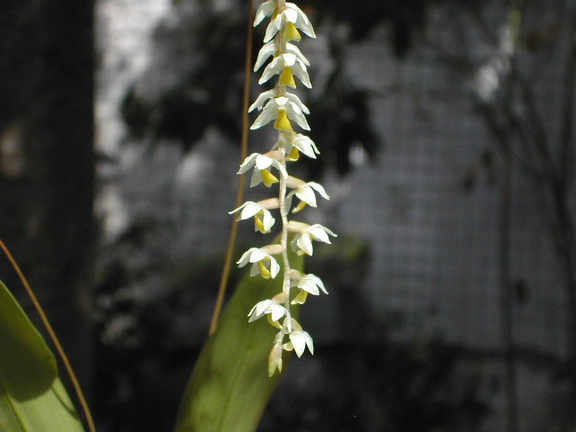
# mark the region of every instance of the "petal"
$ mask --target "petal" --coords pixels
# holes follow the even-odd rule
[[[247,201],[239,207],[228,214],[236,213],[236,212],[240,211],[239,220],[244,220],[249,218],[261,211],[261,206],[256,203],[251,201]]]
[[[278,14],[275,18],[271,20],[266,29],[264,40],[265,43],[269,42],[278,32],[282,26],[283,20],[283,16],[282,14]]]
[[[314,30],[310,21],[306,14],[294,3],[287,2],[286,5],[287,9],[282,13],[286,16],[290,15],[289,18],[293,18],[294,17],[293,13],[288,13],[288,11],[294,11],[296,15],[296,19],[292,22],[301,30],[307,35],[312,38],[316,37]]]
[[[259,170],[255,169],[252,174],[251,179],[250,186],[251,188],[256,186],[260,184],[263,180],[261,172]]]
[[[257,9],[254,20],[254,27],[261,23],[266,17],[272,16],[276,9],[276,2],[273,0],[266,1]]]
[[[310,78],[305,65],[301,62],[296,62],[293,67],[293,72],[296,77],[298,77],[301,82],[308,88],[312,88],[312,84],[311,83]]]
[[[328,194],[326,192],[323,186],[316,182],[309,182],[306,184],[317,192],[325,199],[329,200],[330,198]]]
[[[274,103],[269,102],[258,117],[250,128],[252,130],[257,129],[265,125],[271,121],[276,119],[278,116],[278,107]]]
[[[326,243],[330,243],[328,236],[329,235],[334,237],[338,236],[333,232],[327,228],[319,224],[315,224],[310,227],[307,231],[309,233],[320,240],[320,241],[324,241]]]
[[[292,145],[299,149],[303,153],[307,156],[313,159],[316,159],[316,154],[320,153],[315,144],[310,138],[302,134],[298,134],[296,138],[292,141]]]
[[[272,321],[276,322],[277,321],[285,315],[287,311],[284,307],[274,302],[272,302],[268,308],[268,312],[270,313]]]
[[[299,199],[312,207],[317,207],[316,197],[314,191],[311,187],[305,186],[294,191],[296,195]]]
[[[259,263],[253,263],[250,270],[250,277],[253,277],[257,275],[261,274],[260,269]]]
[[[319,295],[318,288],[326,294],[328,293],[321,279],[313,274],[306,274],[302,279],[298,285],[298,287],[311,293],[314,293],[308,289],[312,286],[317,287],[314,289]]]
[[[298,47],[294,44],[287,42],[286,45],[286,51],[289,53],[296,55],[306,66],[310,66],[310,62],[309,61],[302,53]]]
[[[275,75],[279,74],[284,68],[284,62],[281,55],[273,59],[266,67],[263,72],[261,77],[258,82],[258,84],[262,85]]]
[[[275,258],[271,257],[270,258],[270,272],[272,276],[272,278],[275,278],[278,274],[280,270],[280,267],[278,263]]]
[[[310,237],[307,233],[304,233],[299,236],[298,236],[296,240],[296,244],[300,250],[307,254],[308,255],[313,255],[313,248],[312,241]]]
[[[270,231],[272,227],[275,223],[275,219],[274,218],[269,211],[265,210],[267,211],[263,211],[263,216],[262,220],[263,224],[263,227],[266,232],[270,232]]]
[[[248,111],[251,112],[255,109],[259,109],[260,110],[268,100],[274,97],[274,94],[275,90],[271,89],[260,94],[251,106],[250,106]]]
[[[255,166],[258,170],[262,170],[267,169],[274,163],[274,159],[271,158],[267,156],[260,154],[256,156],[255,162]]]
[[[303,113],[307,114],[311,114],[307,106],[303,104],[299,97],[296,95],[292,93],[286,93],[285,97],[287,98],[300,109]]]
[[[266,252],[263,251],[259,248],[251,248],[250,250],[251,252],[249,256],[249,262],[251,263],[255,263],[260,261],[269,256]]]
[[[301,128],[306,130],[310,130],[310,127],[305,117],[299,107],[295,103],[291,103],[287,105],[286,109],[289,119],[294,120]]]
[[[311,336],[307,332],[303,331],[293,331],[289,336],[290,341],[294,348],[294,350],[298,357],[302,356],[307,346],[313,355],[313,342]]]
[[[250,262],[250,257],[254,250],[258,250],[258,248],[250,248],[250,249],[243,253],[243,254],[241,257],[237,262],[237,263],[239,267],[243,267],[244,266]]]
[[[254,72],[261,68],[262,66],[270,56],[273,56],[277,50],[275,42],[271,41],[263,45],[258,54],[255,64],[254,68]]]

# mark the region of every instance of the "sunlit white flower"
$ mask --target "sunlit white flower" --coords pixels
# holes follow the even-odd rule
[[[308,332],[304,331],[300,325],[294,318],[291,319],[293,330],[288,334],[290,342],[283,345],[283,348],[288,351],[294,350],[299,358],[301,357],[307,347],[312,355],[314,353],[314,349],[312,337],[310,336]]]
[[[277,160],[269,156],[257,153],[253,153],[248,156],[240,166],[238,174],[242,174],[254,167],[254,170],[251,179],[250,187],[254,187],[262,182],[268,187],[272,184],[278,182],[278,180],[270,171],[271,166],[282,172],[286,172],[284,166]]]
[[[277,129],[284,130],[292,130],[292,127],[290,123],[291,120],[296,122],[302,129],[310,130],[310,128],[302,110],[297,103],[293,102],[290,98],[284,96],[270,99],[266,104],[250,129],[257,129],[263,126],[273,120],[276,120],[274,125]]]
[[[266,315],[269,315],[272,322],[276,322],[284,316],[288,314],[288,310],[277,301],[273,299],[268,299],[263,301],[258,302],[251,310],[248,315],[250,317],[248,322],[252,322],[256,320],[261,318]]]
[[[300,30],[310,37],[315,38],[316,36],[310,20],[302,10],[297,6],[294,3],[286,2],[286,8],[273,18],[268,25],[264,38],[264,42],[268,42],[282,29],[284,33],[283,37],[287,40],[299,40],[301,37],[297,30]],[[267,6],[266,13],[270,10],[270,6]],[[271,16],[274,11],[273,9],[271,14],[263,16]],[[262,21],[261,18],[258,23]]]
[[[277,1],[273,0],[268,0],[263,3],[259,7],[256,12],[254,20],[254,28],[267,17],[271,17],[276,10],[277,5]]]
[[[245,220],[254,217],[255,223],[255,230],[265,233],[269,233],[275,222],[275,220],[268,209],[280,207],[278,198],[268,199],[257,203],[249,200],[228,214],[231,214],[239,212],[238,220]]]
[[[249,112],[251,112],[255,109],[261,110],[269,99],[275,98],[275,89],[271,89],[260,94],[254,102],[249,108]],[[289,99],[292,103],[296,104],[301,111],[306,114],[310,114],[308,107],[304,105],[298,96],[292,93],[286,92],[284,96]]]
[[[336,234],[327,228],[319,224],[310,225],[300,222],[290,221],[288,224],[288,229],[293,232],[297,233],[292,243],[292,246],[296,253],[300,255],[306,254],[311,256],[313,253],[313,248],[312,241],[314,240],[329,244],[331,244],[329,236],[337,237]]]
[[[278,50],[277,46],[276,41],[271,41],[262,46],[259,52],[255,63],[254,70],[255,72],[261,68],[268,58],[277,54]],[[291,43],[287,42],[286,45],[286,52],[294,55],[303,63],[307,66],[310,65],[309,61],[303,54],[297,46]]]
[[[296,287],[313,295],[319,295],[321,290],[324,294],[328,294],[323,282],[320,278],[313,274],[303,274],[296,270],[292,269],[290,273],[291,282],[291,286]]]
[[[241,268],[248,264],[252,264],[250,276],[255,276],[256,274],[260,274],[265,278],[275,278],[280,270],[280,266],[275,258],[270,253],[271,249],[270,247],[258,248],[253,247],[246,251],[237,262],[238,266]],[[282,251],[281,247],[279,251],[272,251],[278,253]],[[270,245],[273,246],[280,246],[278,245]]]
[[[266,82],[275,75],[280,75],[279,84],[286,85],[295,89],[296,85],[293,76],[296,76],[306,87],[310,88],[312,87],[306,66],[303,61],[294,54],[290,53],[285,53],[277,56],[266,66],[258,83],[262,84]]]
[[[301,200],[300,204],[293,210],[293,214],[303,209],[306,204],[312,207],[317,207],[316,192],[323,198],[329,200],[330,198],[323,186],[315,182],[308,182],[306,183],[301,180],[290,177],[288,186],[294,189],[287,195],[287,199],[291,199],[294,195]],[[292,178],[294,182],[289,182]]]
[[[290,143],[293,147],[297,149],[307,156],[313,159],[316,159],[316,154],[320,153],[314,142],[308,137],[304,135],[300,134],[296,134],[294,138]]]
[[[291,287],[296,287],[300,290],[291,302],[293,304],[304,304],[306,301],[309,294],[317,296],[321,291],[326,294],[328,293],[321,279],[313,274],[307,274],[305,275],[294,269],[290,270]]]

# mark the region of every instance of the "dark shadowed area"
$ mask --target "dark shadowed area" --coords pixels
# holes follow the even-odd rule
[[[545,2],[440,0],[304,0],[295,2],[310,16],[318,37],[298,44],[311,63],[312,91],[298,92],[310,110],[311,135],[321,152],[319,159],[300,162],[298,176],[323,183],[332,198],[301,217],[333,228],[340,234],[331,247],[316,247],[306,270],[323,277],[330,295],[308,301],[301,320],[315,339],[315,355],[292,360],[264,415],[259,432],[428,432],[451,431],[507,432],[574,431],[576,398],[576,216],[575,161],[576,4],[567,0]],[[100,432],[168,431],[173,427],[179,400],[207,334],[224,257],[237,187],[248,2],[236,0],[107,0],[68,2],[60,0],[3,0],[0,10],[0,237],[10,247],[42,301],[88,392]],[[262,241],[249,223],[241,226],[235,256]],[[0,277],[32,312],[7,261],[0,260]],[[250,153],[271,147],[275,137],[261,129],[250,134]],[[253,49],[260,49],[263,29],[256,28]],[[253,75],[252,100],[263,90]],[[229,287],[233,288],[243,272],[234,269]],[[260,192],[249,190],[249,200]]]

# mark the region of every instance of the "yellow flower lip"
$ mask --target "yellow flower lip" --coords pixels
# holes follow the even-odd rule
[[[274,123],[274,127],[279,130],[283,130],[292,131],[293,129],[287,115],[286,110],[282,109],[278,111],[278,117]]]
[[[295,25],[291,22],[287,22],[285,27],[283,36],[286,41],[292,41],[290,40],[300,41],[302,38],[298,30]]]
[[[262,181],[266,187],[270,187],[273,183],[277,183],[280,181],[267,169],[263,170],[261,170],[262,180]]]
[[[279,84],[288,86],[292,88],[296,88],[296,83],[292,72],[292,68],[289,66],[285,66],[279,78]]]

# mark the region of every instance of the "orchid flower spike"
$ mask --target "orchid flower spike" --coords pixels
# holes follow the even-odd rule
[[[283,0],[264,0],[257,9],[254,20],[254,27],[267,20],[262,46],[255,61],[254,71],[263,70],[258,82],[262,85],[274,81],[271,87],[259,94],[247,111],[258,113],[250,128],[254,131],[272,123],[278,137],[267,153],[251,153],[241,164],[238,171],[240,175],[251,172],[250,186],[255,187],[261,184],[272,190],[277,189],[277,195],[260,201],[248,201],[231,211],[240,221],[254,219],[254,230],[267,235],[276,226],[281,224],[280,243],[250,248],[240,258],[237,263],[240,268],[250,265],[250,275],[272,280],[281,274],[282,290],[271,298],[259,301],[248,313],[248,322],[254,322],[265,316],[269,324],[278,330],[273,342],[268,361],[268,375],[283,371],[283,351],[294,351],[299,358],[307,350],[313,355],[314,347],[312,336],[292,317],[292,307],[304,304],[309,296],[317,296],[328,293],[322,280],[314,274],[305,274],[290,266],[289,246],[299,255],[313,255],[313,240],[330,244],[330,237],[337,237],[334,232],[322,225],[289,220],[288,215],[302,210],[307,206],[314,208],[318,206],[318,196],[328,201],[329,195],[320,183],[302,180],[289,174],[289,166],[299,160],[301,154],[311,159],[316,159],[320,152],[312,139],[294,128],[307,132],[311,129],[306,116],[311,112],[296,93],[290,92],[300,84],[307,88],[313,87],[309,70],[311,63],[296,44],[305,35],[315,39],[316,35],[307,14],[294,3]],[[300,201],[292,209],[292,202],[295,197]]]

